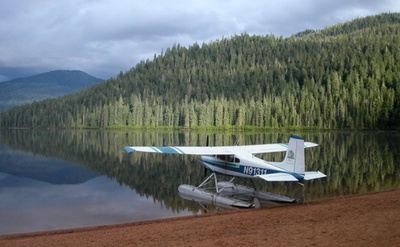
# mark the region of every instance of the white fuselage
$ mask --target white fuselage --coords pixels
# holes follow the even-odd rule
[[[252,155],[242,155],[209,155],[201,156],[203,164],[209,169],[214,172],[222,174],[231,176],[240,177],[253,178],[254,176],[279,172],[287,172],[285,170],[271,164],[266,161]]]

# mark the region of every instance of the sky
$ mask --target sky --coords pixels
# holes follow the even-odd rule
[[[55,70],[81,70],[89,74],[102,79],[114,77],[120,72],[126,72],[142,60],[151,59],[174,44],[188,47],[197,42],[199,45],[246,32],[251,35],[271,35],[287,37],[307,29],[318,29],[370,15],[391,12],[400,12],[400,1],[396,0],[256,0],[249,1],[229,0],[194,0],[190,1],[176,0],[152,0],[146,1],[128,0],[1,0],[0,8],[0,82]]]

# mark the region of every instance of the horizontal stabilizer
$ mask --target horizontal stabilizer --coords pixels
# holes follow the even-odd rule
[[[309,171],[311,172],[305,172],[304,179],[305,180],[310,180],[322,178],[326,177],[326,175],[318,171],[317,172],[313,171]]]
[[[274,181],[298,181],[298,179],[292,175],[287,173],[271,173],[273,174],[269,174],[257,175],[255,176],[263,179],[267,181],[273,182]]]

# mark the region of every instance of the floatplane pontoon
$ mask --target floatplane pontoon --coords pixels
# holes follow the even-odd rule
[[[254,145],[214,146],[193,146],[128,146],[123,149],[128,153],[135,152],[145,152],[171,154],[200,155],[203,165],[213,173],[203,181],[199,186],[185,185],[180,185],[178,189],[180,196],[186,199],[202,202],[238,207],[255,207],[257,199],[284,202],[294,202],[295,199],[266,192],[258,191],[253,188],[232,183],[235,177],[262,179],[266,181],[273,182],[277,181],[284,182],[297,182],[301,184],[306,180],[312,180],[326,177],[326,175],[318,171],[305,171],[305,160],[304,149],[318,146],[318,144],[310,142],[304,142],[304,138],[292,134],[288,143],[281,143]],[[254,154],[279,152],[283,152],[286,151],[285,159],[281,162],[274,162],[266,161],[255,156]],[[217,180],[217,174],[221,174],[234,177],[229,182],[222,182]],[[210,183],[214,183],[214,192],[205,187]],[[256,199],[252,201],[248,198]]]

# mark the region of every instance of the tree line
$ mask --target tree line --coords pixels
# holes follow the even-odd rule
[[[126,155],[122,150],[123,145],[170,145],[177,146],[188,145],[192,146],[205,145],[207,137],[204,133],[193,131],[86,131],[66,130],[44,131],[40,130],[6,131],[2,130],[0,134],[1,143],[25,152],[43,157],[53,157],[76,163],[100,174],[106,175],[121,184],[127,185],[141,195],[151,196],[156,200],[163,201],[166,207],[176,207],[176,210],[184,210],[194,204],[186,204],[184,200],[179,200],[177,188],[181,184],[199,185],[204,178],[204,171],[200,161],[190,156],[158,155],[139,153],[132,155]],[[367,134],[347,131],[341,132],[308,131],[300,133],[304,138],[320,144],[320,148],[311,149],[307,151],[307,170],[321,170],[328,175],[326,181],[320,180],[309,181],[305,188],[308,198],[325,198],[333,196],[366,193],[399,188],[400,184],[400,172],[398,148],[399,134],[375,132]],[[212,146],[225,145],[232,145],[237,139],[243,144],[278,143],[288,141],[288,132],[282,131],[270,131],[266,132],[225,132],[215,133],[209,136],[209,141]],[[297,196],[299,185],[295,183],[267,183],[261,180],[252,180],[258,189],[289,196]],[[15,163],[14,155],[6,155],[7,160],[0,162],[1,171],[8,170],[22,172],[21,167],[9,165]],[[265,160],[276,161],[284,159],[283,153],[265,154]],[[86,179],[78,174],[63,174],[65,176],[72,175],[67,179]],[[162,182],[162,186],[154,181]]]
[[[251,36],[246,33],[200,45],[196,43],[186,48],[176,44],[150,59],[143,60],[130,70],[95,86],[61,98],[46,100],[15,108],[0,115],[0,127],[68,128],[153,127],[180,128],[322,128],[326,129],[339,128],[357,129],[398,128],[400,116],[400,38],[400,14],[390,13],[358,19],[321,30],[309,30],[287,38],[272,36]]]

